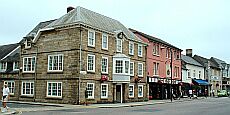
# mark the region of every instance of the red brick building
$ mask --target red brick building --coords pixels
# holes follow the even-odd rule
[[[179,93],[179,84],[181,80],[181,62],[180,58],[182,50],[160,39],[132,29],[130,29],[131,31],[145,42],[148,43],[147,50],[146,65],[147,63],[147,74],[149,86],[149,95],[150,99],[165,99],[170,98],[170,88],[171,80],[172,82],[172,91],[175,95]],[[171,60],[172,62],[172,71],[171,68]],[[172,81],[171,78],[171,76],[172,77]],[[172,76],[171,75],[172,72]]]

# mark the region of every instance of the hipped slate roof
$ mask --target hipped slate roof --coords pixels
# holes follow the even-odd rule
[[[48,28],[57,28],[62,27],[69,26],[77,24],[83,24],[100,30],[109,32],[114,33],[117,31],[121,31],[125,33],[129,39],[133,39],[142,42],[142,40],[135,35],[130,31],[122,24],[118,21],[116,20],[100,14],[89,10],[79,6],[78,7],[64,15],[47,26],[45,27]]]
[[[7,44],[9,45],[4,45],[0,46],[0,60],[2,60],[2,58],[3,58],[11,52],[20,45],[18,44]]]
[[[208,66],[208,62],[209,62],[211,67],[220,69],[219,66],[214,63],[208,59],[197,55],[194,55],[194,59],[204,66],[207,67]]]
[[[215,61],[220,67],[221,65],[223,69],[226,65],[226,62],[222,60],[212,57],[211,56],[211,60]]]
[[[45,27],[51,23],[52,22],[56,20],[55,18],[54,20],[52,20],[41,22],[30,32],[19,42],[22,43],[24,42],[26,38],[30,38],[28,37],[34,38],[34,36],[38,33],[39,29],[41,29]]]
[[[152,41],[156,42],[161,43],[170,47],[181,50],[182,52],[182,50],[164,41],[163,40],[149,35],[136,30],[130,28],[128,29],[134,33],[137,33],[146,38],[150,40],[151,41]]]
[[[181,58],[185,63],[197,66],[203,67],[203,65],[202,65],[191,57],[190,56],[182,55],[181,54]]]

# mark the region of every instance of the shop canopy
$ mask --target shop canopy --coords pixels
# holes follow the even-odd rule
[[[192,80],[196,83],[194,84],[203,85],[209,85],[209,83],[205,80],[198,79],[194,79]]]

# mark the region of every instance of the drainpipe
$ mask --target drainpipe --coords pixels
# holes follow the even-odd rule
[[[81,77],[82,63],[82,58],[81,60],[82,56],[81,58],[82,54],[81,55],[82,51],[82,35],[81,24],[80,27],[80,69],[79,74],[78,87],[78,103],[80,106],[80,91],[81,85],[80,87],[81,83]]]
[[[172,63],[173,65],[172,60],[173,62],[173,58],[172,55],[173,57],[172,50],[173,49],[170,49],[171,55],[171,65],[170,63],[171,67],[171,77],[170,90],[170,96],[171,94],[170,98],[172,103],[172,95],[173,97],[172,90],[172,80],[173,76],[172,78],[173,74],[173,68]]]
[[[34,84],[34,97],[33,101],[35,102],[36,96],[36,87],[37,73],[37,61],[38,57],[37,59],[38,53],[38,48],[35,44],[34,47],[36,48],[36,52],[35,63],[35,71]]]
[[[17,99],[19,102],[20,92],[21,92],[20,89],[20,84],[21,82],[20,83],[22,73],[23,69],[22,71],[23,68],[21,68],[21,64],[23,66],[22,62],[23,63],[24,62],[20,59],[24,59],[22,57],[22,44],[20,44],[20,50],[19,63],[19,72],[18,76],[19,74],[18,79],[18,92]],[[21,61],[22,63],[20,63]]]

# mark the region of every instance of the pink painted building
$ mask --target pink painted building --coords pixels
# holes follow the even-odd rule
[[[138,31],[136,30],[130,29],[131,31],[145,42],[148,43],[147,50],[147,62],[146,73],[149,85],[149,98],[152,99],[166,99],[170,98],[170,84],[172,84],[172,93],[176,95],[179,94],[181,78],[181,62],[180,58],[182,50],[162,40]],[[171,75],[171,60],[172,62],[172,76]],[[172,78],[172,80],[171,81],[171,76]]]

